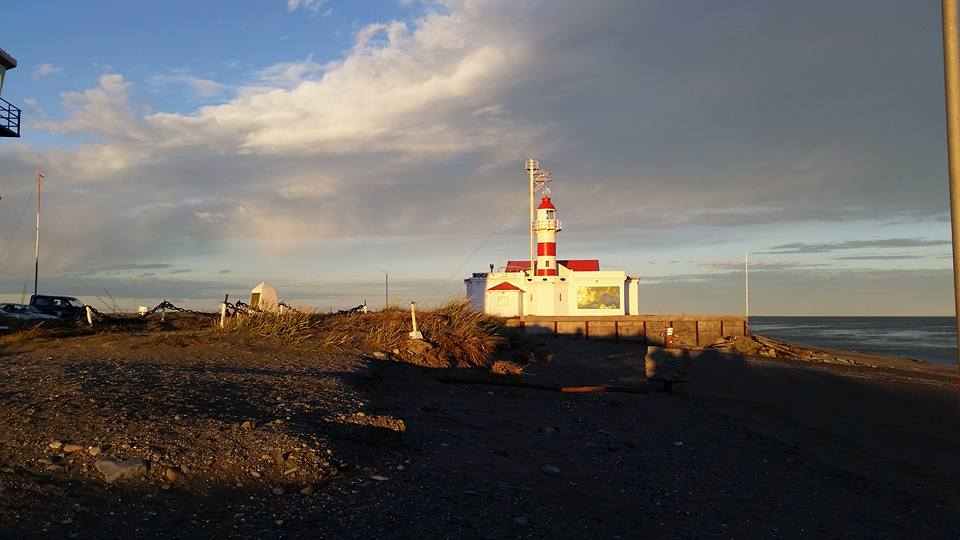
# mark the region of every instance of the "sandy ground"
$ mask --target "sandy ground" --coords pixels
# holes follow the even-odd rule
[[[625,394],[565,394],[541,390],[438,382],[425,369],[348,355],[305,353],[274,346],[253,346],[224,339],[159,339],[147,334],[108,334],[47,340],[0,353],[0,538],[579,538],[796,537],[957,538],[960,533],[960,436],[955,375],[948,369],[885,360],[868,367],[705,354],[695,360],[692,379],[673,393]],[[555,362],[529,366],[526,379],[534,382],[586,385],[636,381],[644,373],[639,344],[545,338]],[[97,460],[145,459],[151,468],[136,478],[108,484],[96,467]],[[48,446],[54,441],[81,447],[70,453]]]

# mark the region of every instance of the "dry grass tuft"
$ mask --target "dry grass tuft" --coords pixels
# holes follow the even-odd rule
[[[497,360],[490,366],[490,372],[497,375],[513,375],[518,376],[523,374],[525,368],[524,367],[509,361]]]
[[[12,348],[29,344],[37,341],[43,338],[46,334],[46,330],[42,324],[37,324],[0,336],[0,350]]]
[[[264,313],[231,319],[226,330],[250,338],[275,341],[299,347],[314,349],[401,351],[408,351],[409,333],[412,329],[409,312],[395,308],[389,308],[378,312],[343,314],[323,314],[300,312],[289,312],[282,314]],[[464,367],[488,367],[494,350],[506,343],[500,333],[504,324],[498,319],[473,311],[466,299],[459,299],[432,311],[417,312],[418,325],[426,341],[433,345],[428,363]]]

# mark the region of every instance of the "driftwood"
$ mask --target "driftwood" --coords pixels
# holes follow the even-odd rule
[[[622,393],[643,394],[650,393],[649,385],[643,384],[628,386],[601,385],[595,386],[567,386],[528,382],[522,380],[518,377],[485,375],[486,376],[467,376],[447,374],[437,374],[432,377],[441,382],[452,384],[476,384],[525,388],[568,393]]]

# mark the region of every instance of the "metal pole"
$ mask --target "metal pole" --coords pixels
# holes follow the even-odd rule
[[[385,272],[385,309],[390,306],[389,305],[389,276],[388,272]]]
[[[532,164],[533,159],[530,159],[531,164],[528,168],[529,178],[529,210],[530,214],[529,221],[530,262],[530,274],[532,277],[535,273],[534,264],[535,264],[534,231],[534,191],[535,187],[534,182],[535,170]]]
[[[34,292],[35,297],[38,293],[38,279],[39,257],[40,216],[40,201],[41,179],[43,175],[39,170],[39,166],[37,162],[36,173],[36,187],[37,195],[36,218],[35,253],[35,269]]]
[[[749,256],[748,252],[745,252],[745,320],[749,325]]]
[[[955,316],[958,334],[958,367],[960,367],[960,214],[960,151],[960,51],[958,47],[957,24],[957,0],[942,0],[942,16],[946,110],[951,211],[955,306]]]

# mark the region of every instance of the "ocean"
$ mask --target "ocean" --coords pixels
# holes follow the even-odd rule
[[[957,365],[957,337],[954,317],[751,317],[749,326],[752,333],[803,345],[891,356],[906,357],[941,365]]]

